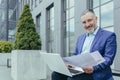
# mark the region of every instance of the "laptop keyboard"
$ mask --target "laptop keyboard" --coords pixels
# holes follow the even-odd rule
[[[76,73],[74,74],[79,73],[81,72],[73,69],[68,68],[70,69],[68,70],[72,73]]]

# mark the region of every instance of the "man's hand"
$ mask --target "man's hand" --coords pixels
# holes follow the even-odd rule
[[[66,64],[67,68],[71,69],[75,69],[74,68],[72,65],[68,64]]]
[[[89,74],[93,73],[94,70],[93,67],[84,67],[81,69],[83,69],[85,73]]]

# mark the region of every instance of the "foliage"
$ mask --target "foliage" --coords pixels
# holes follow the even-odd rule
[[[11,53],[12,49],[12,44],[10,42],[6,41],[0,41],[0,53]]]
[[[23,9],[23,11],[18,21],[17,26],[17,30],[14,43],[14,49],[21,50],[37,50],[41,49],[41,41],[37,32],[36,33],[35,25],[33,20],[32,15],[29,8],[29,5],[26,4]]]

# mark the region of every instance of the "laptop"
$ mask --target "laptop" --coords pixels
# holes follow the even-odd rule
[[[53,53],[41,53],[41,57],[42,57],[44,61],[48,66],[51,70],[57,72],[71,77],[76,75],[84,73],[85,72],[81,69],[83,68],[77,67],[76,67],[73,69],[68,69],[65,63],[60,55],[61,54]]]

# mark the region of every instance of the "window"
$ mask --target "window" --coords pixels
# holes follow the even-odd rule
[[[99,26],[104,29],[111,31],[113,30],[114,32],[113,24],[114,26],[113,19],[113,0],[93,0],[93,8],[95,12],[95,13],[98,17],[98,26]],[[91,5],[92,5],[92,4],[91,3]],[[109,15],[108,16],[108,14],[109,14]]]
[[[22,11],[23,5],[22,0],[21,1],[21,6],[20,4],[21,8],[21,12]]]
[[[31,0],[31,11],[33,8],[33,0]]]
[[[36,16],[36,30],[40,36],[40,32],[41,20],[41,14],[40,14]]]
[[[65,53],[67,54],[64,56],[68,56],[71,55],[72,52],[73,54],[75,42],[74,38],[75,40],[74,35],[75,35],[74,32],[75,32],[74,27],[74,22],[75,24],[74,17],[74,0],[64,0],[64,13],[66,17],[64,22],[65,26],[64,25],[65,29],[65,33],[64,37],[65,35],[64,39],[64,43],[66,44],[63,44],[67,47],[63,49],[66,49],[63,51],[67,51]]]
[[[41,1],[43,0],[39,0],[39,3],[43,2]]]
[[[37,0],[35,0],[35,7],[37,7]]]
[[[0,5],[2,1],[0,0]]]
[[[8,23],[8,40],[12,42],[14,41],[16,29],[17,20],[18,16],[17,17],[18,13],[18,7],[17,9],[18,6],[16,2],[14,4],[10,4],[13,3],[14,1],[10,3],[9,6],[11,6],[11,5],[15,7],[9,8],[8,13],[8,18],[9,16]],[[22,6],[24,2],[25,4],[26,0],[24,1],[25,0],[21,0]]]
[[[54,43],[54,8],[53,4],[47,8],[47,38],[48,48],[48,52],[53,52],[54,48],[55,48]]]
[[[30,0],[28,0],[28,3],[30,7]]]

